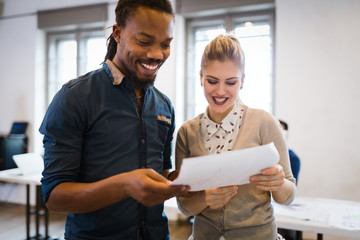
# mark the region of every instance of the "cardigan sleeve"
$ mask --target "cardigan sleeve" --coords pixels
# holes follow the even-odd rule
[[[181,166],[183,159],[189,156],[189,151],[187,145],[186,134],[186,130],[184,124],[179,130],[177,134],[176,144],[175,153],[176,170],[179,170]]]
[[[279,121],[271,114],[264,111],[264,122],[263,120],[260,127],[260,131],[262,142],[261,144],[267,144],[273,142],[279,154],[280,158],[279,163],[283,168],[284,173],[286,179],[293,183],[292,186],[293,191],[289,198],[284,202],[279,203],[281,204],[288,205],[294,200],[296,193],[296,188],[295,179],[292,173],[291,168],[287,143],[285,138],[282,133]]]

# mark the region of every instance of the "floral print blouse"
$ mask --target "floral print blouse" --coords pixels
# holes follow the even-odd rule
[[[208,115],[208,108],[202,116],[200,120],[200,125],[201,135],[204,142],[205,147],[209,154],[218,154],[225,151],[231,151],[235,140],[237,136],[242,123],[242,119],[244,111],[240,104],[240,100],[238,97],[235,102],[235,106],[233,108],[223,120],[219,124],[211,120]]]

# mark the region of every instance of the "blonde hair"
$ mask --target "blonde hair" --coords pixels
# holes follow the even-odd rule
[[[203,69],[207,67],[210,61],[218,60],[218,61],[222,62],[226,60],[231,60],[238,64],[244,74],[245,62],[245,56],[243,51],[237,38],[231,35],[220,35],[212,40],[206,47],[202,56],[200,73],[202,73]]]

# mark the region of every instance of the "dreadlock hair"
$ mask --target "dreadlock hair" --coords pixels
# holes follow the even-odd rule
[[[132,16],[138,8],[142,6],[145,7],[170,14],[174,17],[175,16],[173,10],[172,6],[169,0],[119,0],[115,9],[116,23],[121,27],[125,27],[128,19],[128,17]],[[112,60],[116,53],[117,47],[117,43],[114,38],[112,33],[108,38],[107,41],[108,42],[107,53],[105,57],[105,61],[108,59]]]

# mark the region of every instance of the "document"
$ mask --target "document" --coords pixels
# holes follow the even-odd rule
[[[241,150],[231,151],[223,153],[183,159],[178,178],[172,182],[172,185],[188,185],[191,187],[191,191],[198,191],[218,187],[234,185],[240,185],[249,183],[250,176],[256,175],[261,173],[261,170],[274,166],[279,160],[279,155],[274,144],[270,142],[270,144],[249,148]]]
[[[335,227],[343,229],[350,230],[359,231],[360,229],[360,207],[350,206],[339,206],[333,208],[330,214],[329,220],[329,224]]]

